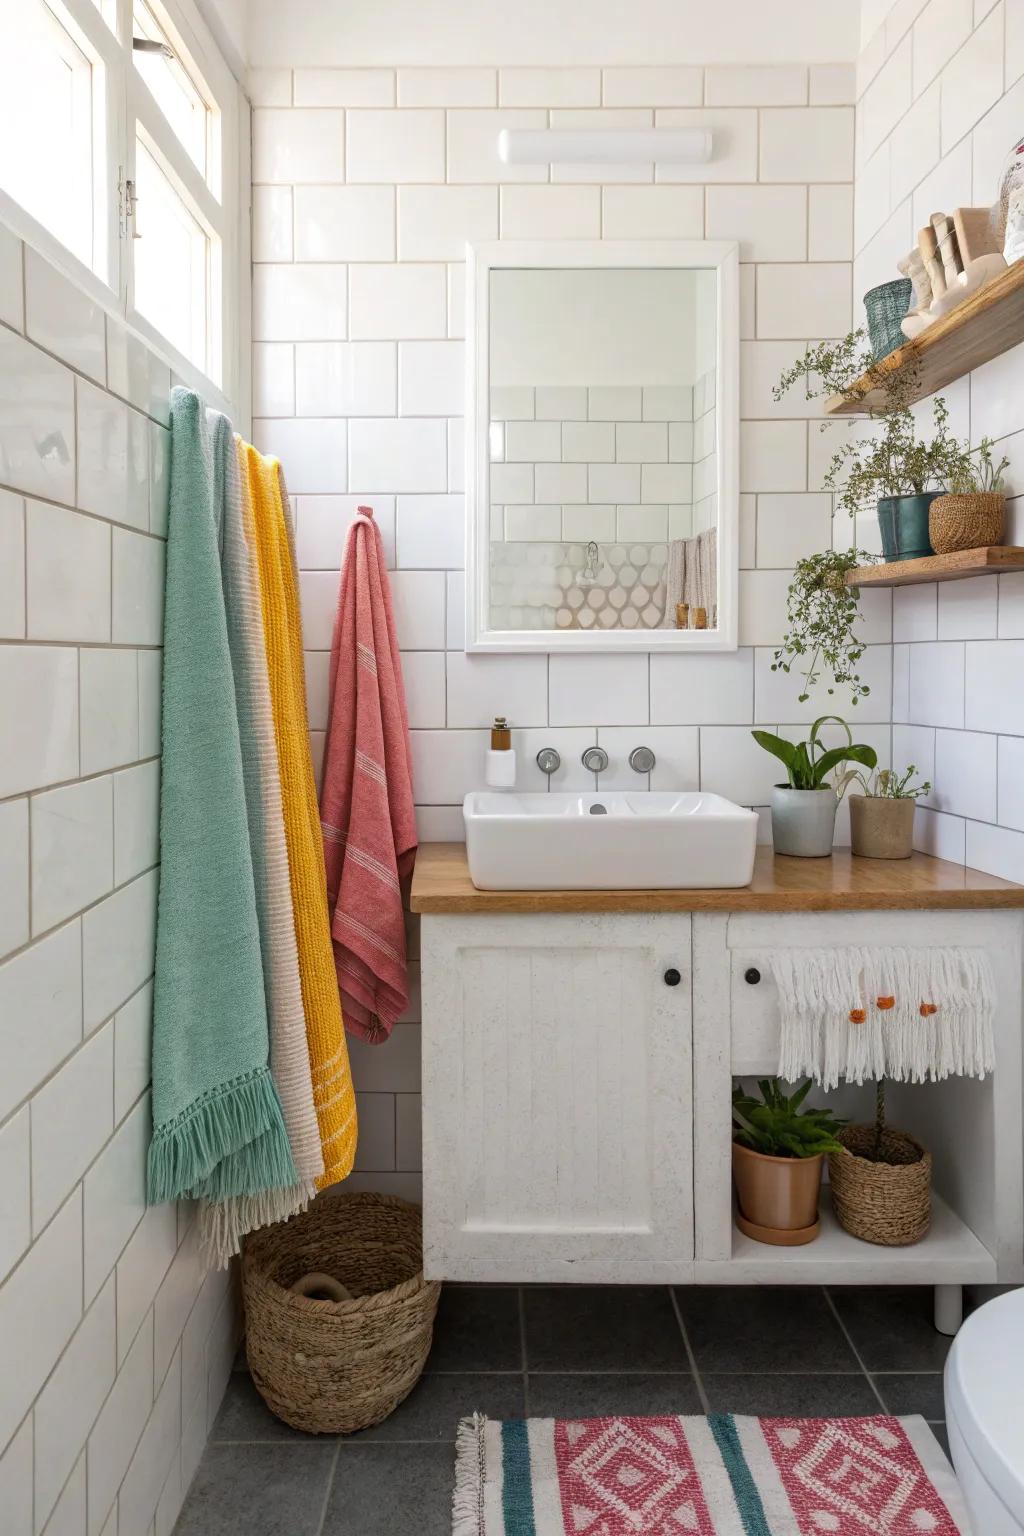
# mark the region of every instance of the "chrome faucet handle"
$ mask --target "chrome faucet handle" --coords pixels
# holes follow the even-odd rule
[[[557,772],[561,764],[561,758],[557,750],[551,747],[542,747],[536,755],[536,763],[541,772],[549,776]]]
[[[584,768],[596,774],[603,772],[608,766],[609,760],[607,752],[601,746],[590,746],[583,752],[581,761]]]
[[[655,767],[656,759],[653,750],[642,745],[633,749],[630,754],[628,760],[630,767],[639,774],[647,774]]]

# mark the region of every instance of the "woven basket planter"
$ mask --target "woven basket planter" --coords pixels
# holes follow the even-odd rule
[[[380,1423],[407,1396],[421,1375],[428,1354],[441,1285],[424,1280],[422,1265],[422,1223],[419,1208],[395,1197],[362,1193],[330,1195],[288,1222],[256,1231],[246,1240],[242,1268],[247,1353],[253,1381],[271,1411],[290,1426],[312,1433],[349,1433]],[[291,1285],[312,1271],[323,1271],[348,1288],[351,1301],[314,1300],[290,1291]]]
[[[886,1128],[881,1132],[880,1155],[888,1161],[872,1161],[877,1133],[874,1125],[857,1125],[844,1127],[836,1134],[844,1149],[828,1156],[832,1205],[841,1226],[850,1234],[865,1241],[886,1246],[904,1246],[918,1242],[926,1235],[930,1224],[931,1155],[910,1134]]]
[[[1005,518],[1005,496],[1000,492],[981,492],[969,494],[947,494],[937,497],[929,506],[929,535],[934,551],[939,554],[1001,544],[1004,536]]]

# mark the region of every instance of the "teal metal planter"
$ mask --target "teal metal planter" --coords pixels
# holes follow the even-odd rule
[[[903,496],[884,498],[878,502],[877,510],[885,562],[893,562],[920,558],[934,554],[929,535],[929,506],[943,491],[935,491]]]

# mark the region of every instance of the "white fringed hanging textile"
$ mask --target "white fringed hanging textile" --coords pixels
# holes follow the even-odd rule
[[[836,948],[824,949],[783,949],[767,958],[779,992],[781,1019],[779,1077],[792,1082],[808,1075],[828,1089],[842,1080],[858,1083],[873,1079],[919,1082],[953,1075],[981,1077],[994,1069],[993,1019],[995,1004],[995,986],[988,955],[979,948]]]

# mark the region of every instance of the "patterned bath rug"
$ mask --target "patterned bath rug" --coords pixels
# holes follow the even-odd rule
[[[925,1421],[921,1417],[761,1418],[717,1414],[706,1417],[616,1417],[493,1421],[479,1415],[460,1421],[457,1444],[452,1536],[970,1536],[971,1528],[952,1470]]]

